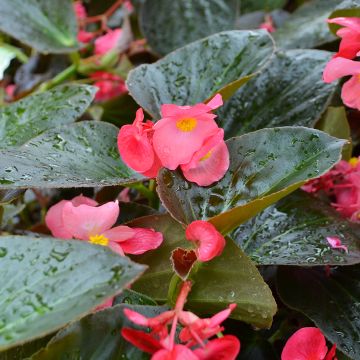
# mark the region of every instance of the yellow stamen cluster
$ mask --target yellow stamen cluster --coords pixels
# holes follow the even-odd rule
[[[357,165],[359,161],[357,157],[353,157],[348,161],[350,165],[354,167],[357,166]]]
[[[176,123],[177,128],[181,131],[185,132],[189,132],[193,130],[197,125],[197,120],[194,118],[185,118],[178,120]]]
[[[200,161],[203,161],[208,159],[212,155],[212,151],[209,151],[206,155],[201,158]]]
[[[103,246],[107,246],[109,243],[109,239],[107,238],[103,235],[92,235],[94,236],[90,236],[89,241],[90,243]]]

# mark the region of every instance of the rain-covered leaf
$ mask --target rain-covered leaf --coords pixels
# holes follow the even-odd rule
[[[332,269],[328,275],[323,268],[306,269],[293,267],[281,267],[278,271],[277,285],[279,294],[284,303],[291,308],[300,311],[313,320],[316,326],[320,328],[329,341],[336,344],[338,348],[352,359],[358,359],[360,352],[360,319],[359,315],[360,301],[360,265],[345,267],[339,267]]]
[[[325,84],[322,79],[322,71],[332,55],[328,52],[315,50],[290,50],[278,52],[268,67],[258,76],[252,79],[235,93],[217,112],[219,125],[224,128],[227,137],[234,136],[267,127],[271,127],[292,125],[312,127],[320,117],[327,107],[336,87],[337,83]]]
[[[0,148],[12,147],[21,145],[47,130],[57,126],[74,122],[79,116],[83,114],[93,99],[96,89],[92,86],[72,84],[74,85],[64,85],[42,93],[34,94],[0,109]]]
[[[155,7],[153,0],[144,0],[141,6],[139,15],[141,31],[152,49],[160,54],[165,54],[182,46],[206,36],[226,30],[232,30],[234,26],[238,10],[238,0],[199,0],[195,1],[187,0],[157,0]]]
[[[128,258],[119,256],[106,247],[91,245],[85,242],[75,240],[67,241],[51,238],[38,238],[27,236],[1,236],[0,242],[0,349],[5,349],[26,341],[37,338],[53,331],[89,311],[120,291],[135,279],[144,271],[145,267],[131,262]]]
[[[278,47],[287,49],[304,48],[312,48],[320,46],[335,40],[336,38],[329,30],[326,21],[332,11],[338,3],[338,0],[312,0],[314,1],[307,2],[296,10],[277,31],[272,34]]]
[[[87,316],[63,329],[50,341],[46,347],[31,357],[31,360],[46,360],[83,359],[122,360],[120,359],[143,360],[149,359],[149,355],[144,353],[125,340],[121,335],[121,330],[123,327],[132,328],[135,326],[124,316],[123,309],[129,308],[142,314],[147,317],[155,317],[168,308],[157,306],[149,306],[121,304]]]
[[[230,303],[236,303],[237,306],[231,315],[231,317],[254,325],[261,328],[270,326],[276,310],[276,304],[269,288],[264,281],[253,263],[229,238],[222,255],[209,262],[202,264],[196,274],[191,277],[194,282],[192,290],[188,298],[187,307],[197,313],[206,315],[215,313],[223,309]],[[174,274],[170,260],[170,254],[176,247],[190,247],[189,242],[185,240],[183,227],[168,215],[160,215],[158,216],[150,216],[137,219],[130,223],[131,226],[150,227],[162,232],[165,240],[159,249],[137,257],[135,261],[149,265],[149,270],[134,284],[132,288],[153,298],[159,302],[166,302],[170,280]]]
[[[80,187],[114,185],[133,182],[144,179],[140,175],[131,170],[121,161],[117,147],[117,140],[118,128],[110,124],[92,121],[84,121],[50,130],[37,137],[18,148],[0,150],[0,188],[56,187]]]
[[[341,158],[341,151],[344,141],[329,136],[321,131],[300,127],[285,127],[281,128],[264,129],[230,139],[226,142],[230,153],[230,169],[220,181],[209,187],[201,187],[186,181],[179,171],[173,172],[163,169],[158,176],[158,192],[164,205],[176,220],[182,223],[187,224],[196,219],[207,219],[215,225],[220,232],[227,233],[255,215],[265,208],[298,188],[308,180],[319,176],[331,168]]]
[[[0,30],[43,53],[61,53],[70,52],[76,50],[77,44],[77,26],[75,16],[73,9],[73,2],[70,0],[12,0],[0,0]]]
[[[168,103],[183,105],[193,104],[204,101],[219,91],[226,98],[230,97],[238,88],[261,70],[268,61],[273,51],[273,43],[267,32],[262,30],[255,31],[229,31],[216,34],[190,44],[171,53],[162,59],[150,65],[145,64],[138,67],[130,72],[127,82],[130,93],[138,103],[143,108],[156,118],[160,118],[160,105]]]
[[[275,9],[282,8],[287,2],[287,0],[240,0],[240,13],[243,14],[262,10],[268,12],[269,12]]]
[[[122,293],[115,297],[114,302],[113,300],[113,305],[122,304],[144,305],[148,305],[155,306],[157,305],[156,301],[151,298],[148,296],[135,291],[130,289],[124,289]]]
[[[345,0],[338,4],[334,10],[330,15],[329,18],[344,17],[360,17],[360,1],[358,0]],[[337,31],[341,26],[340,26],[336,24],[328,24],[331,31],[335,34]]]
[[[360,263],[360,226],[342,218],[331,206],[304,192],[299,190],[276,203],[236,229],[231,237],[252,260],[261,265],[299,265],[303,266],[326,265],[347,265]],[[348,254],[338,249],[332,249],[326,239],[327,236],[336,236],[340,238],[343,244],[347,246],[349,250]]]

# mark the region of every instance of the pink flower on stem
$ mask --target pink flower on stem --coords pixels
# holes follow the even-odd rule
[[[94,33],[88,32],[84,30],[79,30],[77,36],[78,41],[85,44],[90,42],[93,38],[94,40],[95,35]]]
[[[144,114],[141,108],[136,111],[136,117],[132,125],[125,125],[120,129],[117,140],[119,152],[124,162],[130,167],[136,171],[148,177],[155,177],[161,167],[160,161],[154,151],[152,143],[153,135],[153,124],[150,120],[144,123]]]
[[[161,106],[162,118],[154,126],[154,130],[153,142],[154,148],[163,166],[171,170],[176,169],[179,165],[188,164],[194,155],[203,145],[206,139],[214,135],[218,132],[218,127],[214,119],[217,116],[210,112],[223,105],[221,95],[218,94],[206,104],[200,103],[193,106],[179,106],[171,104],[165,104]]]
[[[327,19],[328,23],[337,24],[343,26],[342,28],[337,31],[337,35],[342,39],[340,43],[339,51],[335,56],[349,59],[353,59],[354,57],[359,56],[360,48],[360,18],[352,17],[339,17],[337,18]]]
[[[259,28],[261,29],[265,29],[266,30],[270,33],[275,32],[276,30],[276,29],[273,22],[271,15],[265,15],[265,20],[264,22],[260,24]]]
[[[122,29],[117,29],[108,31],[105,35],[98,37],[95,41],[95,46],[94,53],[97,55],[103,55],[112,50],[115,49],[118,43],[122,33]]]
[[[340,57],[336,57],[329,61],[324,70],[323,74],[323,78],[326,83],[329,83],[335,80],[345,76],[351,75],[352,77],[347,81],[343,85],[341,94],[344,104],[351,108],[355,108],[360,110],[360,62],[354,61]]]
[[[95,95],[95,99],[100,102],[110,100],[115,97],[119,96],[127,92],[127,88],[123,79],[116,75],[108,72],[102,71],[98,71],[90,74],[90,79],[95,80],[94,84],[98,89]]]
[[[187,226],[185,235],[188,240],[195,243],[197,245],[196,254],[199,260],[204,262],[212,260],[214,257],[219,256],[222,252],[225,246],[225,240],[224,238],[211,223],[201,220],[194,221]]]
[[[82,2],[83,1],[75,1],[73,4],[74,11],[77,19],[81,20],[86,18],[87,17],[87,13],[85,8]]]
[[[341,249],[348,253],[348,249],[347,246],[342,244],[342,242],[339,237],[335,236],[328,236],[326,238],[328,242],[331,247],[331,248],[336,249]]]
[[[325,338],[321,331],[317,328],[313,327],[305,327],[295,332],[289,339],[285,345],[281,355],[281,360],[336,360],[335,355],[336,350],[336,346],[335,344],[328,354],[328,350]]]
[[[151,229],[135,228],[131,228],[127,226],[119,226],[113,227],[117,220],[120,211],[117,201],[98,206],[94,200],[81,196],[69,201],[63,200],[50,208],[46,216],[45,220],[48,227],[54,236],[65,239],[76,238],[74,239],[84,240],[97,245],[108,246],[114,251],[123,256],[125,253],[132,254],[141,254],[147,251],[159,247],[163,240],[162,234]]]
[[[240,350],[240,342],[235,336],[228,335],[212,340],[207,340],[224,329],[219,325],[230,315],[231,311],[235,308],[235,304],[230,305],[229,308],[215,315],[209,319],[200,319],[195,314],[183,310],[186,299],[191,288],[191,283],[186,280],[183,284],[175,306],[174,310],[167,311],[153,318],[148,318],[136,312],[125,308],[124,313],[128,319],[138,325],[150,328],[150,333],[142,331],[126,328],[122,328],[122,336],[128,341],[140,349],[153,355],[151,359],[156,360],[168,359],[169,360],[181,359],[198,360],[235,360]],[[175,339],[176,329],[179,322],[183,327],[180,336],[181,344],[176,344]]]

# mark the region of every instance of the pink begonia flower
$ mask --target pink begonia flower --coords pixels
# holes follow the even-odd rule
[[[289,339],[285,345],[281,355],[281,360],[332,360],[335,355],[335,351],[331,348],[331,353],[332,357],[327,356],[328,350],[325,338],[321,331],[317,328],[313,327],[305,327],[295,332]]]
[[[102,102],[106,101],[121,95],[127,93],[127,88],[123,79],[118,76],[114,74],[103,71],[98,71],[90,74],[90,79],[95,80],[94,85],[98,89],[95,95],[95,100]]]
[[[151,360],[167,359],[172,360],[176,359],[213,360],[235,360],[240,350],[240,342],[236,337],[228,335],[218,339],[208,341],[208,339],[224,329],[220,325],[230,314],[236,305],[232,304],[225,310],[208,319],[200,319],[195,314],[183,310],[186,299],[191,288],[191,283],[187,280],[183,284],[174,309],[165,312],[153,318],[148,318],[130,309],[124,309],[125,316],[131,321],[138,325],[150,328],[150,333],[143,331],[126,328],[123,328],[121,332],[123,337],[137,347],[146,352],[153,354]],[[178,322],[183,326],[180,336],[181,344],[175,344],[175,338]],[[169,325],[171,325],[170,334],[168,329]]]
[[[77,36],[78,41],[84,43],[84,44],[89,43],[93,38],[94,40],[95,35],[94,33],[88,32],[84,30],[79,30]]]
[[[180,165],[189,163],[196,152],[200,150],[206,139],[214,135],[218,132],[218,127],[214,119],[217,116],[210,112],[223,104],[221,96],[222,95],[218,94],[206,104],[200,103],[193,106],[179,106],[172,104],[165,104],[161,106],[162,118],[154,125],[153,146],[163,166],[171,170],[175,169]]]
[[[326,83],[329,83],[335,80],[345,76],[352,75],[350,79],[343,84],[341,96],[343,101],[346,106],[353,108],[360,109],[360,62],[354,61],[340,57],[336,57],[329,61],[326,66],[323,73],[323,78]]]
[[[197,246],[196,253],[199,260],[204,262],[209,261],[215,257],[221,254],[225,246],[225,240],[224,238],[211,223],[201,220],[197,220],[188,225],[186,229],[185,235],[188,240],[194,242]]]
[[[136,117],[133,123],[134,124],[122,126],[119,132],[117,141],[119,152],[123,161],[130,167],[136,171],[148,177],[155,177],[161,167],[161,164],[156,154],[153,149],[152,143],[153,131],[153,124],[150,120],[144,123],[144,114],[141,108],[136,111]]]
[[[360,18],[352,17],[340,17],[336,18],[328,19],[328,23],[337,24],[343,26],[342,28],[337,31],[337,35],[342,39],[340,43],[339,50],[335,57],[341,57],[349,59],[353,59],[354,57],[359,56],[360,46]]]
[[[95,44],[94,53],[97,55],[103,55],[112,50],[116,47],[118,43],[122,33],[122,29],[114,29],[116,30],[111,30],[104,35],[99,37],[95,40]]]
[[[331,248],[336,249],[341,249],[348,253],[348,249],[347,246],[342,244],[342,242],[339,237],[335,236],[328,236],[326,238],[328,242],[331,247]]]
[[[77,18],[81,20],[86,18],[87,17],[87,13],[85,8],[82,2],[83,1],[75,1],[73,4],[74,11]]]
[[[181,165],[184,177],[188,180],[196,183],[200,186],[207,186],[221,179],[227,171],[229,167],[229,151],[223,139],[224,135],[223,129],[218,129],[217,133],[205,140],[203,146],[196,152],[194,154],[189,164]]]
[[[265,29],[266,30],[270,33],[275,32],[276,30],[276,29],[273,22],[271,15],[267,15],[265,16],[265,20],[264,22],[260,24],[259,28],[261,29]]]
[[[125,253],[134,254],[141,254],[149,250],[157,248],[163,242],[163,237],[160,232],[156,232],[152,229],[132,228],[122,225],[111,228],[117,220],[120,211],[117,201],[98,206],[96,202],[86,197],[78,197],[69,202],[64,200],[50,208],[46,216],[45,220],[48,227],[54,236],[65,239],[76,238],[74,239],[84,240],[97,245],[108,246],[114,251],[123,256]]]

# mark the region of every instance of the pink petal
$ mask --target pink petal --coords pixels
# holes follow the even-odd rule
[[[208,186],[219,180],[224,176],[227,171],[229,167],[229,152],[225,142],[223,140],[218,144],[212,148],[205,143],[204,147],[199,150],[194,156],[190,164],[191,168],[189,170],[189,165],[182,165],[181,168],[183,172],[184,177],[189,181],[194,182],[200,186]],[[197,157],[198,159],[200,155],[204,154],[202,159],[201,157],[195,166],[193,165]]]
[[[119,41],[120,38],[122,33],[122,29],[114,29],[116,30],[111,30],[107,33],[104,35],[97,38],[95,42],[95,46],[94,53],[98,55],[102,55],[114,49]]]
[[[189,117],[201,115],[209,112],[213,109],[211,107],[205,104],[201,103],[200,103],[193,106],[189,106],[187,105],[183,106],[179,106],[174,104],[165,104],[161,105],[161,113],[163,118],[174,117],[182,116],[183,117]]]
[[[94,33],[88,32],[83,30],[79,30],[78,35],[77,33],[77,38],[79,42],[81,42],[85,44],[89,42],[95,37]]]
[[[228,309],[223,310],[216,314],[210,318],[210,327],[214,327],[219,325],[229,317],[232,311],[236,308],[236,304],[230,304],[228,308]]]
[[[92,206],[94,207],[98,205],[98,203],[94,200],[88,197],[81,195],[74,197],[71,201],[74,206],[85,205]]]
[[[124,315],[132,322],[136,324],[142,326],[147,327],[151,326],[149,324],[148,318],[139,313],[127,308],[125,308],[124,311]]]
[[[206,105],[212,109],[213,110],[217,109],[218,108],[223,105],[223,102],[221,94],[216,94],[213,98],[209,100],[209,101]]]
[[[77,18],[78,19],[83,19],[87,17],[87,13],[85,8],[82,2],[83,1],[75,1],[73,4],[74,11]]]
[[[327,240],[330,245],[333,249],[341,249],[348,253],[348,249],[346,245],[342,245],[342,243],[339,237],[334,236],[330,236],[325,238],[327,239]]]
[[[65,239],[72,239],[72,233],[65,229],[62,216],[65,204],[70,203],[71,205],[71,201],[63,200],[58,203],[50,207],[45,217],[45,222],[54,237]]]
[[[154,161],[150,169],[147,170],[143,172],[141,172],[141,174],[149,178],[155,178],[157,175],[160,169],[163,167],[160,160],[155,152],[154,153]]]
[[[188,240],[197,243],[199,247],[197,248],[198,259],[201,261],[208,261],[221,254],[225,246],[225,241],[224,237],[220,234],[212,224],[206,221],[198,220],[193,222],[187,226],[185,235]]]
[[[325,360],[337,360],[336,357],[336,344],[334,344],[330,350],[325,358]]]
[[[158,248],[161,244],[163,240],[163,236],[161,232],[156,232],[152,229],[138,228],[131,229],[136,232],[133,237],[122,242],[121,245],[122,248],[125,253],[137,255],[145,252],[151,250]]]
[[[137,347],[141,350],[146,352],[152,354],[161,349],[162,348],[161,344],[150,335],[142,331],[128,328],[122,328],[121,333],[122,337],[132,344]]]
[[[356,56],[360,49],[360,33],[356,32],[354,32],[350,29],[346,28],[341,28],[337,33],[337,35],[341,37],[342,39],[340,43],[339,50],[336,56],[345,58],[352,59]]]
[[[335,18],[329,19],[326,21],[329,23],[334,23],[342,26],[347,27],[353,30],[354,31],[360,32],[360,18],[354,17],[337,17],[339,18]]]
[[[324,70],[323,74],[323,78],[325,82],[329,83],[335,80],[345,76],[350,75],[360,74],[360,63],[348,59],[337,57],[330,60],[327,64]]]
[[[305,360],[314,359],[323,360],[327,353],[327,348],[325,338],[322,333],[318,328],[312,327],[305,327],[295,332],[289,339],[285,345],[281,355],[281,360]]]
[[[196,356],[192,350],[183,345],[175,345],[173,349],[171,350],[163,349],[156,352],[151,358],[151,360],[199,360],[198,356]]]
[[[343,84],[341,95],[344,104],[352,108],[354,108],[360,110],[360,75],[355,75]]]
[[[235,336],[231,335],[225,335],[225,336],[210,341],[206,344],[205,348],[199,348],[194,351],[199,360],[235,360],[240,351],[240,342]],[[293,358],[292,360],[298,360]]]
[[[136,233],[136,231],[130,227],[121,225],[122,226],[117,226],[108,230],[104,232],[103,233],[104,236],[110,240],[110,242],[122,242],[126,240],[131,239]]]
[[[76,207],[71,203],[65,203],[63,210],[63,222],[67,231],[75,238],[83,240],[88,240],[91,235],[100,235],[113,226],[117,219],[119,214],[119,208],[117,200],[114,202],[109,202],[101,206],[97,207],[86,205],[81,205]]]

